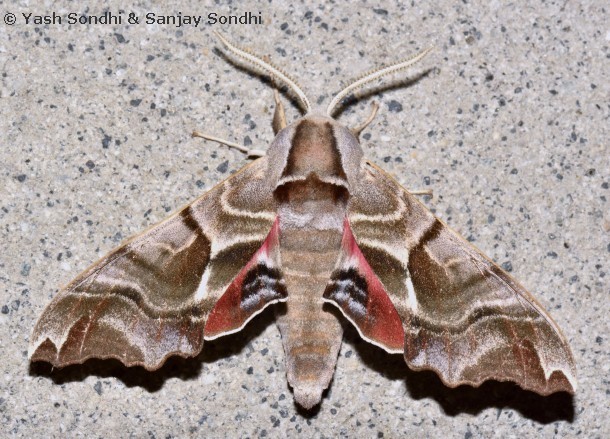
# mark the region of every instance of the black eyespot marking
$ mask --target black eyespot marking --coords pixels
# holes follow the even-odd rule
[[[350,268],[346,270],[336,270],[331,276],[330,282],[327,286],[323,297],[334,301],[352,315],[360,318],[365,316],[367,311],[368,293],[368,285],[365,278],[359,274],[355,268]]]
[[[242,289],[241,301],[240,305],[242,309],[248,310],[257,309],[260,305],[272,300],[281,299],[287,297],[287,292],[280,270],[276,268],[271,268],[263,263],[259,263],[248,272],[243,282]]]

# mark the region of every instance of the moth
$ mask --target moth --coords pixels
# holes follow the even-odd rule
[[[374,119],[376,106],[367,121],[351,130],[331,117],[344,98],[355,90],[379,78],[409,67],[426,56],[426,50],[411,58],[367,74],[336,95],[324,113],[314,111],[300,87],[277,67],[217,34],[228,54],[286,84],[306,113],[289,126],[276,89],[273,125],[276,136],[266,153],[175,214],[125,243],[91,266],[57,294],[40,317],[31,336],[29,358],[61,367],[94,358],[116,358],[127,366],[140,366],[156,371],[170,355],[197,356],[206,341],[239,331],[255,316],[273,303],[285,353],[287,377],[297,403],[307,410],[319,404],[333,376],[343,333],[343,319],[354,325],[363,339],[391,353],[401,353],[410,369],[435,371],[447,386],[478,385],[487,380],[513,381],[523,388],[544,395],[560,391],[575,393],[575,364],[567,342],[557,324],[521,285],[427,210],[424,205],[394,179],[363,156],[358,134]]]

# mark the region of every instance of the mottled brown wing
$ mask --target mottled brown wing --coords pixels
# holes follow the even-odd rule
[[[478,386],[485,380],[512,381],[524,388],[544,395],[559,391],[574,392],[576,386],[574,361],[568,345],[558,326],[529,293],[513,279],[471,245],[435,217],[413,196],[406,191],[393,179],[378,168],[367,163],[359,186],[353,191],[348,208],[348,218],[357,243],[367,261],[383,284],[402,321],[405,334],[404,357],[412,369],[428,369],[436,371],[446,385],[453,387],[463,384]]]
[[[205,323],[219,299],[238,276],[240,288],[244,283],[243,278],[252,279],[243,270],[261,247],[268,253],[265,243],[274,222],[276,208],[271,189],[266,182],[267,158],[261,158],[212,189],[194,202],[164,221],[132,239],[87,269],[58,294],[45,310],[35,326],[30,343],[30,359],[46,361],[58,366],[84,362],[87,358],[116,358],[128,366],[141,365],[150,370],[157,369],[169,355],[193,356],[200,352],[203,344]],[[224,330],[236,329],[267,304],[282,299],[268,291],[257,296],[255,290],[261,282],[251,282],[246,305],[240,314],[224,325]],[[230,296],[240,298],[233,290]]]

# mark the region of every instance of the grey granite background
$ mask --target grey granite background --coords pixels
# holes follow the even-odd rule
[[[8,12],[17,15],[15,25],[0,24],[0,174],[0,359],[0,436],[5,437],[331,437],[609,437],[610,267],[609,26],[608,3],[600,0],[587,2],[330,2],[182,2],[178,4],[107,2],[0,2],[3,20]],[[362,342],[354,330],[348,330],[332,385],[318,411],[310,415],[296,409],[285,378],[284,355],[271,312],[264,313],[239,334],[208,343],[199,357],[189,360],[171,359],[158,373],[98,360],[56,371],[43,363],[30,366],[26,355],[29,336],[36,319],[61,286],[128,237],[163,218],[249,162],[241,153],[189,136],[194,128],[264,150],[271,141],[272,87],[259,77],[235,68],[218,55],[213,28],[273,61],[297,78],[312,100],[326,102],[350,79],[367,70],[405,57],[432,44],[437,50],[419,66],[346,109],[339,118],[352,127],[367,116],[373,98],[381,103],[381,112],[362,137],[365,153],[410,189],[434,189],[435,197],[425,202],[437,214],[530,288],[564,330],[577,360],[579,388],[575,397],[559,394],[543,398],[509,384],[489,383],[480,388],[446,389],[434,374],[409,372],[402,359]],[[142,23],[145,14],[237,14],[249,11],[263,16],[264,25],[177,26]],[[122,25],[26,24],[22,14],[113,13],[123,12]],[[130,11],[140,16],[140,24],[125,23]],[[290,120],[299,113],[287,103]],[[419,80],[398,86],[403,78]]]

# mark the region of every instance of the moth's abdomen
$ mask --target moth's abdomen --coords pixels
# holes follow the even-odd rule
[[[292,233],[288,230],[285,234],[287,246],[282,246],[282,260],[286,285],[289,299],[277,309],[278,325],[282,336],[286,358],[287,375],[288,380],[294,391],[296,401],[305,408],[311,408],[320,402],[323,390],[328,386],[332,378],[342,338],[342,327],[335,315],[325,310],[322,296],[333,266],[337,261],[338,249],[311,250],[303,251],[291,237]],[[326,232],[313,232],[312,238],[330,244],[331,240]]]
[[[342,197],[330,196],[340,189],[334,185],[319,182],[314,176],[301,184],[292,186],[287,192],[287,201],[280,206],[280,246],[282,270],[288,294],[288,300],[277,308],[278,326],[282,336],[286,358],[287,378],[294,391],[295,401],[305,408],[311,408],[319,403],[323,392],[329,384],[332,378],[342,338],[342,327],[336,316],[325,307],[322,296],[340,254],[343,223],[336,219],[345,217],[345,202]]]

